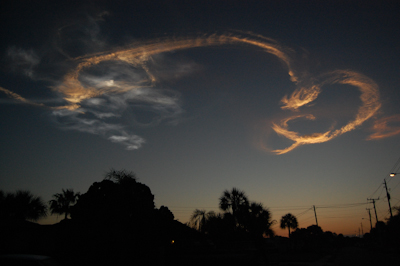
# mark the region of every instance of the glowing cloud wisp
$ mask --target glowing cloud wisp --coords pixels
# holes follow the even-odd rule
[[[379,93],[378,86],[369,78],[361,74],[351,71],[334,71],[311,79],[309,74],[296,71],[295,63],[290,55],[293,51],[268,38],[259,35],[249,34],[236,35],[230,34],[215,34],[192,38],[159,39],[151,41],[134,43],[127,47],[106,52],[82,56],[72,59],[74,66],[51,88],[61,96],[66,104],[50,107],[59,124],[65,128],[100,135],[113,142],[124,145],[129,151],[140,148],[145,141],[142,137],[135,135],[118,121],[125,113],[134,112],[135,108],[144,109],[156,115],[150,122],[142,125],[155,125],[163,121],[176,124],[179,116],[185,111],[181,108],[180,96],[177,92],[165,90],[159,87],[157,74],[152,73],[150,61],[157,55],[168,52],[193,48],[226,45],[240,45],[256,47],[267,53],[274,55],[286,65],[290,80],[295,83],[297,89],[289,96],[284,96],[281,101],[283,110],[297,111],[316,100],[321,92],[324,86],[334,84],[350,85],[357,88],[361,93],[360,97],[362,104],[359,108],[355,118],[339,129],[331,129],[325,132],[302,135],[295,131],[289,130],[289,122],[299,118],[315,119],[314,115],[294,115],[272,124],[272,128],[277,134],[295,142],[290,146],[284,149],[278,149],[271,151],[277,154],[284,154],[302,145],[326,142],[346,132],[353,130],[375,114],[380,107]],[[33,64],[37,64],[39,60],[30,53],[19,52],[14,55],[30,59],[30,65],[26,64],[30,77]],[[13,99],[30,104],[39,105],[25,99],[19,95],[0,87],[0,90]]]
[[[279,125],[274,123],[272,127],[277,134],[285,137],[295,142],[287,148],[274,150],[272,151],[278,154],[284,154],[302,145],[320,143],[325,142],[354,129],[365,121],[373,116],[381,106],[378,87],[374,81],[363,75],[352,71],[345,71],[341,70],[328,73],[322,76],[319,84],[315,85],[308,89],[303,87],[295,91],[290,98],[284,97],[281,101],[285,103],[284,109],[291,109],[295,110],[301,106],[316,99],[321,90],[320,88],[326,85],[339,84],[355,86],[361,92],[360,97],[362,104],[359,108],[355,118],[340,128],[335,130],[331,130],[321,133],[316,133],[300,136],[299,133],[289,130],[288,122],[299,117],[305,117],[312,120],[316,118],[311,115],[293,116],[282,120]]]

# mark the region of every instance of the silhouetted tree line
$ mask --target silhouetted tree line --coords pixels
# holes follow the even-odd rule
[[[93,183],[86,193],[80,194],[68,189],[53,195],[53,199],[49,203],[49,208],[41,199],[26,191],[18,191],[14,193],[8,193],[0,192],[1,248],[1,253],[44,253],[65,259],[75,265],[113,265],[129,261],[149,265],[159,265],[161,260],[167,260],[166,254],[172,243],[183,246],[190,239],[196,239],[200,238],[200,233],[174,220],[174,215],[165,205],[155,209],[154,197],[149,187],[137,181],[133,172],[110,170],[102,181]],[[59,223],[52,226],[41,226],[31,222],[45,216],[49,209],[51,214],[64,215],[64,219]],[[67,219],[70,213],[71,219]]]
[[[262,203],[250,202],[245,192],[233,187],[231,191],[225,190],[219,200],[219,207],[223,212],[218,214],[212,211],[200,210],[196,209],[193,213],[188,224],[190,226],[209,236],[210,237],[215,240],[258,240],[263,238],[263,236],[273,236],[274,234],[270,228],[272,224],[270,211],[263,207]]]
[[[395,249],[399,250],[400,248],[400,207],[393,207],[395,213],[392,218],[387,219],[386,223],[382,221],[378,221],[369,233],[364,234],[364,239],[370,244],[384,244],[387,249]]]
[[[297,228],[291,235],[292,247],[298,250],[306,251],[328,249],[343,247],[348,242],[342,234],[338,235],[329,231],[323,231],[322,228],[316,225],[312,225],[305,228]]]
[[[14,193],[5,193],[0,190],[0,218],[3,222],[5,219],[16,220],[31,220],[35,221],[47,215],[47,207],[40,197],[35,196],[28,191],[19,190]]]
[[[61,258],[75,265],[97,265],[116,264],[126,262],[150,265],[185,265],[187,259],[193,258],[194,249],[198,254],[213,253],[215,249],[229,247],[230,243],[251,242],[259,258],[272,251],[265,240],[275,238],[276,248],[304,251],[311,251],[336,248],[349,243],[348,238],[328,231],[324,232],[319,226],[313,225],[306,228],[298,228],[297,218],[289,212],[280,219],[280,227],[288,230],[288,238],[275,237],[271,227],[277,221],[271,221],[271,212],[260,203],[250,201],[244,191],[235,188],[224,191],[219,199],[220,212],[195,209],[187,226],[175,221],[173,213],[165,206],[155,207],[154,196],[148,186],[137,181],[135,174],[124,170],[120,171],[110,170],[102,181],[93,183],[85,194],[76,193],[71,189],[62,189],[61,193],[54,194],[49,206],[39,197],[33,195],[28,191],[17,191],[13,193],[6,193],[0,190],[0,218],[1,238],[0,253],[39,253]],[[381,243],[399,248],[400,230],[400,209],[396,207],[397,213],[385,223],[381,222],[364,238],[368,242]],[[64,215],[64,219],[55,225],[41,226],[32,222],[46,216],[48,212],[59,215]],[[205,262],[198,260],[199,264]]]

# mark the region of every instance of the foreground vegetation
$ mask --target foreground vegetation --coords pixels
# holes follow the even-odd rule
[[[389,247],[397,252],[400,247],[398,240],[400,236],[400,217],[398,207],[396,215],[385,223],[380,222],[364,239],[356,238],[349,238],[329,232],[324,232],[319,226],[313,225],[306,228],[298,228],[297,218],[289,213],[280,218],[280,227],[288,229],[288,238],[275,236],[271,226],[276,222],[271,220],[271,212],[260,203],[250,201],[245,192],[235,188],[223,191],[219,201],[220,213],[195,209],[187,226],[173,219],[174,215],[165,205],[155,209],[154,198],[149,187],[138,182],[133,172],[110,170],[102,181],[93,183],[86,193],[80,194],[68,189],[55,194],[48,205],[28,191],[18,191],[14,193],[6,193],[0,190],[0,224],[1,232],[0,249],[2,253],[24,253],[45,254],[57,258],[66,265],[106,265],[126,262],[150,265],[185,265],[189,262],[193,265],[219,265],[223,264],[240,265],[251,263],[258,265],[278,264],[290,261],[303,262],[315,261],[337,253],[341,248],[351,245],[373,249]],[[58,224],[45,226],[32,223],[48,213],[64,215],[64,219]]]

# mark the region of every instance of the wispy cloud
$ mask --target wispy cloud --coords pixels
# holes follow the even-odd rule
[[[80,113],[75,110],[73,111],[66,109],[62,109],[60,110],[54,110],[52,113],[55,118],[62,128],[71,130],[75,130],[92,134],[99,135],[111,141],[125,146],[127,150],[134,150],[139,148],[146,142],[143,138],[137,135],[128,132],[124,126],[120,124],[103,121],[104,117],[96,118],[90,118],[90,116],[86,116],[85,113]]]
[[[153,87],[157,81],[157,78],[149,67],[149,61],[155,56],[166,52],[201,47],[223,45],[233,44],[240,45],[249,45],[261,48],[266,52],[275,55],[287,65],[289,74],[293,81],[299,79],[291,67],[292,63],[290,59],[285,52],[285,48],[277,43],[264,38],[255,39],[255,36],[245,37],[230,35],[212,35],[194,38],[166,39],[157,40],[141,43],[135,43],[124,49],[76,58],[77,66],[64,76],[63,81],[53,89],[63,94],[66,101],[72,104],[76,104],[86,99],[109,93],[116,93],[125,92],[146,86]],[[83,72],[89,69],[97,67],[107,62],[119,62],[127,65],[140,71],[143,77],[136,80],[134,84],[129,84],[129,86],[112,86],[99,88],[82,83],[81,76]]]
[[[279,135],[286,137],[294,142],[292,145],[284,149],[278,149],[271,151],[277,154],[284,154],[302,145],[326,142],[345,133],[355,129],[374,115],[380,109],[381,105],[378,87],[374,81],[367,77],[357,72],[345,70],[337,70],[320,76],[318,84],[313,85],[309,88],[300,87],[289,97],[285,96],[282,101],[286,104],[281,108],[297,110],[299,107],[309,103],[317,98],[323,86],[337,84],[350,85],[356,88],[360,91],[360,99],[362,103],[353,119],[339,129],[331,129],[325,132],[315,133],[305,135],[301,135],[297,132],[289,130],[288,122],[298,118],[303,117],[311,120],[315,119],[314,115],[295,115],[281,120],[279,124],[273,123],[272,129]]]
[[[71,59],[80,55],[90,53],[100,52],[108,47],[107,37],[101,32],[101,27],[109,13],[105,11],[98,13],[89,15],[87,14],[74,19],[73,21],[66,21],[62,27],[58,28],[53,39],[54,49],[65,57]]]
[[[37,103],[29,100],[25,98],[18,94],[8,90],[2,87],[0,87],[0,91],[2,92],[10,98],[18,102],[35,106],[43,106],[45,105],[41,103]]]
[[[396,114],[391,116],[385,117],[375,120],[372,129],[372,130],[376,132],[372,134],[366,139],[369,140],[376,140],[391,137],[400,134],[400,115]]]
[[[40,62],[40,57],[32,50],[25,50],[21,48],[18,48],[13,46],[8,49],[7,53],[7,57],[8,57],[10,61],[9,63],[9,67],[15,71],[22,71],[24,75],[25,75],[31,78],[34,78],[34,69]]]
[[[49,107],[57,123],[64,128],[100,135],[109,140],[124,145],[128,150],[139,149],[145,142],[144,138],[133,133],[135,126],[154,126],[164,122],[176,124],[184,113],[181,96],[176,90],[163,88],[161,82],[168,78],[179,78],[192,73],[197,66],[186,62],[181,63],[165,62],[164,55],[169,52],[200,47],[232,45],[252,47],[277,57],[287,68],[288,78],[297,86],[294,92],[281,98],[282,109],[298,113],[271,124],[272,128],[277,134],[290,140],[294,143],[287,148],[271,150],[277,154],[284,154],[302,145],[325,142],[354,129],[373,116],[380,107],[378,86],[369,78],[357,72],[345,70],[334,71],[315,77],[303,70],[299,70],[299,64],[293,58],[293,50],[272,39],[250,33],[242,33],[214,34],[183,38],[164,38],[133,43],[123,48],[111,47],[102,37],[99,25],[105,14],[89,19],[83,24],[72,23],[60,29],[57,33],[57,50],[68,59],[67,69],[61,78],[53,79],[50,88],[62,98],[63,104]],[[299,110],[308,106],[316,100],[324,87],[333,84],[351,85],[360,91],[361,104],[355,117],[345,125],[336,129],[332,128],[325,132],[302,135],[298,132],[291,130],[289,125],[292,121],[300,119],[315,119],[314,115],[298,114]],[[16,63],[26,75],[33,77],[32,69],[42,62],[34,53],[10,47],[9,56],[16,59]],[[127,113],[134,113],[139,110],[151,113],[151,119],[145,123],[133,120],[131,126],[121,121]],[[78,45],[67,42],[65,36],[72,32],[77,31],[83,34],[77,39]],[[6,94],[13,99],[32,104],[29,100],[6,89],[0,88]],[[78,52],[70,47],[79,47]],[[86,54],[87,50],[94,52]]]
[[[67,105],[55,107],[53,113],[63,127],[104,136],[112,142],[123,144],[129,149],[137,149],[144,143],[144,139],[134,134],[130,133],[126,126],[114,123],[110,118],[121,118],[125,112],[130,111],[134,108],[151,112],[154,116],[151,122],[144,124],[136,121],[135,125],[153,126],[163,122],[175,124],[179,122],[179,118],[184,112],[181,106],[181,96],[175,91],[160,88],[159,81],[166,78],[165,72],[168,72],[168,77],[179,78],[183,75],[190,74],[196,66],[190,63],[179,64],[162,66],[162,53],[191,48],[231,44],[256,46],[271,54],[275,55],[289,67],[289,74],[293,80],[297,80],[295,73],[290,69],[291,61],[285,52],[285,48],[273,40],[252,35],[244,37],[231,35],[218,35],[214,34],[195,38],[168,38],[139,43],[134,43],[125,48],[91,55],[82,56],[74,59],[76,66],[69,70],[58,84],[51,89],[61,94]]]

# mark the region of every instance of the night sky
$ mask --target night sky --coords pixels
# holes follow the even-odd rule
[[[0,189],[9,192],[26,189],[48,201],[52,195],[70,187],[84,194],[93,182],[101,181],[108,169],[124,169],[135,172],[139,181],[150,187],[157,207],[168,206],[178,220],[185,224],[195,208],[218,211],[218,199],[224,190],[236,187],[245,191],[250,200],[263,203],[277,221],[288,212],[297,216],[300,228],[315,224],[313,208],[315,204],[319,224],[323,230],[349,235],[357,234],[362,222],[365,233],[370,227],[366,208],[374,208],[366,198],[380,198],[376,205],[379,221],[389,217],[386,193],[382,183],[385,177],[392,197],[392,206],[400,206],[400,175],[389,178],[389,172],[400,172],[400,45],[400,2],[394,1],[85,1],[72,5],[67,1],[9,1],[1,7],[0,80]],[[38,221],[43,224],[59,222],[62,217],[54,216]],[[276,223],[273,228],[277,234],[286,235]]]

